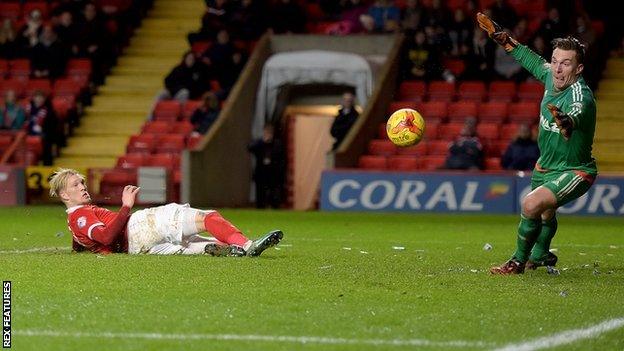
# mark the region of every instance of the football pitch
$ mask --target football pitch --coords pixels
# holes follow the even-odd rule
[[[63,206],[0,208],[0,277],[12,283],[12,347],[17,350],[367,350],[624,350],[624,218],[559,217],[559,231],[552,244],[559,258],[559,275],[549,274],[542,268],[517,276],[491,276],[487,269],[508,259],[515,246],[516,216],[427,214],[382,214],[230,210],[220,212],[252,238],[272,229],[282,229],[286,236],[277,249],[270,249],[257,258],[221,258],[202,256],[173,256],[72,254]]]

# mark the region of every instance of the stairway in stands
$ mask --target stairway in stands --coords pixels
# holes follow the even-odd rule
[[[55,166],[84,168],[97,167],[114,167],[117,157],[123,154],[130,135],[139,133],[142,125],[146,120],[156,96],[163,86],[163,79],[180,60],[183,53],[188,49],[187,33],[199,29],[200,20],[205,8],[202,1],[192,0],[156,0],[153,7],[142,22],[107,79],[105,85],[101,86],[91,105],[86,110],[79,127],[68,141],[68,146],[62,150],[62,155],[55,160]]]
[[[597,123],[594,146],[594,154],[598,162],[599,172],[624,172],[624,62],[624,58],[610,58],[607,63],[607,67],[603,74],[604,78],[600,81],[598,89],[596,93],[597,105]]]

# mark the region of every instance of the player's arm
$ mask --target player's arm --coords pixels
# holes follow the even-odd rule
[[[524,45],[521,44],[502,29],[503,28],[487,16],[479,12],[477,15],[477,21],[481,29],[487,32],[489,37],[504,48],[510,55],[536,78],[542,82],[545,82],[549,69],[548,62],[543,58]]]
[[[89,238],[104,245],[110,245],[123,231],[129,218],[130,211],[134,204],[136,196],[140,188],[129,185],[124,188],[122,195],[122,206],[115,218],[109,225],[102,225],[93,228]]]

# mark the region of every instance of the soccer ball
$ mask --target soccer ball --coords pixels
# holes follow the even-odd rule
[[[425,126],[424,120],[420,113],[412,109],[405,108],[396,111],[390,116],[386,124],[386,131],[389,138],[395,145],[402,147],[407,147],[417,144],[423,137]]]

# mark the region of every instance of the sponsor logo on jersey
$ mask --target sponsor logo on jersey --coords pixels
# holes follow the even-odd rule
[[[82,216],[78,218],[77,223],[78,227],[81,228],[85,227],[86,223],[86,217],[84,216]]]
[[[543,129],[547,131],[558,133],[560,133],[560,131],[555,122],[549,122],[541,113],[540,116],[540,124],[542,128]]]

